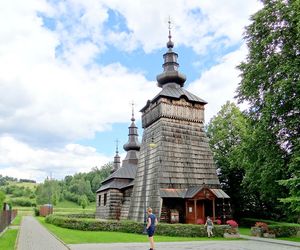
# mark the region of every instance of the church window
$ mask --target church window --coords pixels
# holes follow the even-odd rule
[[[106,206],[107,198],[107,194],[104,194],[104,206]]]

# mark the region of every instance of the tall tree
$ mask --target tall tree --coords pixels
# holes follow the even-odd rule
[[[215,162],[217,163],[219,177],[222,187],[228,194],[231,198],[231,202],[233,210],[233,215],[235,218],[239,218],[243,212],[243,208],[247,202],[248,193],[246,196],[241,186],[244,178],[246,162],[244,162],[243,145],[248,134],[247,119],[234,103],[227,102],[221,109],[216,116],[212,118],[207,128],[207,134],[208,134],[210,146],[213,152]]]
[[[3,193],[0,189],[0,210],[2,210],[4,201],[6,197],[4,191]]]
[[[298,209],[300,205],[299,198],[299,192],[297,194],[294,182],[299,183],[300,173],[300,165],[298,164],[300,155],[300,125],[299,121],[300,113],[300,17],[300,0],[264,0],[262,9],[252,16],[252,22],[246,29],[245,38],[249,49],[249,53],[245,62],[241,63],[239,67],[242,79],[237,90],[237,97],[240,102],[246,101],[249,105],[249,114],[253,121],[256,138],[260,141],[259,146],[264,146],[262,151],[259,147],[259,151],[254,160],[254,164],[257,168],[256,171],[264,170],[266,179],[270,177],[267,173],[274,174],[271,187],[277,184],[279,179],[288,179],[283,183],[289,189],[290,197],[289,201],[292,205],[294,211]],[[278,197],[282,195],[284,188],[277,187]],[[265,145],[272,145],[269,148]]]

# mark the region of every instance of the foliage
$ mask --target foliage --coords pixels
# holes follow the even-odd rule
[[[140,222],[130,221],[120,220],[122,221],[101,221],[93,219],[71,218],[64,216],[52,215],[47,216],[45,221],[54,225],[67,228],[80,230],[87,231],[110,231],[132,233],[142,233],[144,228],[144,223]],[[157,235],[176,236],[183,236],[196,237],[207,236],[206,231],[203,225],[177,224],[167,224],[161,223],[157,226],[156,233]],[[214,226],[214,232],[216,236],[223,236],[224,232],[228,227],[227,225]]]
[[[50,231],[58,237],[68,244],[91,243],[105,243],[128,242],[149,242],[146,236],[140,233],[138,234],[117,232],[99,231],[88,231],[74,230],[60,227],[50,224],[44,222],[44,218],[38,218],[41,223]],[[177,237],[163,236],[155,235],[155,242],[169,242],[190,241],[211,240],[211,238],[205,237],[200,238],[198,237]],[[224,240],[224,237],[214,237],[213,240]]]
[[[9,204],[10,203],[14,206],[28,207],[32,207],[36,206],[36,202],[35,201],[28,198],[20,197],[16,198],[12,198],[9,200]]]
[[[40,216],[40,212],[39,207],[35,207],[33,210],[34,212],[35,217],[36,216]]]
[[[87,206],[89,201],[88,200],[88,199],[86,195],[82,195],[79,197],[79,201],[78,202],[83,209],[85,209]]]
[[[36,181],[35,180],[27,179],[19,179],[19,182],[25,182],[32,183],[36,183]]]
[[[248,194],[241,187],[245,173],[245,167],[247,164],[244,151],[246,139],[249,137],[249,128],[247,119],[234,103],[227,102],[221,109],[216,116],[212,118],[207,128],[207,134],[210,140],[209,141],[218,170],[219,179],[223,189],[231,198],[231,202],[233,210],[233,216],[239,218],[246,204],[249,204],[248,199]]]
[[[294,226],[298,227],[300,225],[296,223],[279,222],[278,221],[266,220],[254,218],[242,218],[240,221],[240,225],[247,227],[249,227],[254,226],[257,221],[263,222],[269,225],[274,225],[289,226],[294,227]]]
[[[2,209],[3,205],[4,202],[6,197],[4,193],[4,191],[3,193],[0,189],[0,209]]]
[[[228,220],[227,219],[226,224],[231,226],[232,227],[238,227],[238,223],[234,220]]]
[[[12,181],[17,182],[17,178],[15,178],[7,176],[2,176],[0,173],[0,186],[4,186],[8,184],[9,181]]]
[[[35,198],[35,196],[34,192],[31,188],[19,185],[12,184],[6,183],[8,184],[2,187],[1,186],[1,190],[5,193],[9,195],[11,195],[11,197],[22,197]],[[13,183],[15,183],[14,181]]]
[[[262,229],[264,233],[265,232],[268,232],[269,229],[267,224],[263,222],[256,222],[255,225],[255,227],[258,227]]]
[[[282,201],[290,203],[290,212],[299,211],[299,194],[295,182],[299,181],[300,164],[297,164],[300,154],[299,142],[300,134],[299,124],[300,104],[300,74],[299,70],[300,64],[300,21],[299,17],[300,7],[300,1],[270,0],[263,1],[264,7],[251,18],[252,22],[246,29],[245,37],[249,50],[247,60],[239,65],[241,72],[241,80],[237,92],[238,101],[249,103],[249,117],[251,118],[254,137],[253,143],[249,147],[250,158],[254,164],[249,168],[250,176],[248,184],[262,173],[262,178],[258,178],[256,183],[250,187],[250,192],[259,188],[269,191],[256,194],[253,198],[264,212],[270,211],[275,216],[281,216],[284,210],[284,204],[280,205],[276,201],[276,197],[283,197]],[[284,186],[280,187],[277,182],[285,178]],[[266,184],[261,187],[260,182],[266,180]],[[286,197],[286,187],[289,192],[289,197]]]
[[[38,185],[36,191],[36,196],[37,204],[49,204],[53,203],[55,205],[58,201],[60,199],[61,193],[61,184],[60,182],[56,180],[52,180],[46,179],[43,184]]]
[[[92,168],[92,171],[85,173],[78,173],[73,176],[65,176],[64,180],[59,181],[46,179],[42,184],[38,185],[36,192],[37,200],[37,204],[51,203],[55,205],[64,200],[71,201],[76,203],[84,208],[88,206],[90,202],[95,202],[95,193],[97,189],[101,186],[101,182],[109,175],[112,168],[112,164],[108,163],[99,169],[96,167]]]
[[[300,232],[300,226],[296,226],[278,225],[269,225],[269,231],[270,231],[276,235],[276,237],[287,237],[294,236],[296,235],[299,230]]]

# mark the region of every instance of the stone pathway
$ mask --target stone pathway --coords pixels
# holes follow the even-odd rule
[[[17,246],[17,250],[68,250],[69,248],[56,238],[43,227],[33,216],[27,216],[22,219]]]
[[[300,248],[291,246],[277,244],[265,242],[251,241],[245,240],[235,240],[231,241],[210,241],[188,242],[156,243],[156,250],[296,250]],[[149,244],[141,243],[112,243],[110,244],[80,244],[68,245],[73,250],[141,250],[145,250],[149,249]]]
[[[67,249],[76,250],[138,250],[149,249],[149,243],[120,243],[98,244],[71,244],[67,246],[64,244],[50,233],[32,216],[23,217],[17,245],[17,250],[69,250]],[[257,238],[246,236],[248,240],[205,241],[191,242],[168,242],[156,243],[156,250],[296,250],[300,249],[300,243]]]

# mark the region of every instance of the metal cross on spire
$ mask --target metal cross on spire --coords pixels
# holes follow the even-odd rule
[[[135,104],[133,100],[130,104],[132,105],[132,116],[131,121],[135,121],[134,114],[134,106]]]
[[[118,153],[118,146],[119,140],[117,138],[115,142],[116,142],[116,153]]]
[[[170,42],[172,37],[171,34],[171,19],[169,15],[168,23],[169,35],[169,37],[168,35],[169,40]]]

